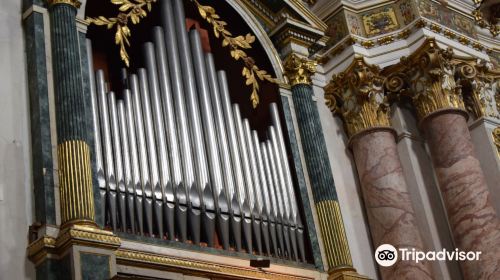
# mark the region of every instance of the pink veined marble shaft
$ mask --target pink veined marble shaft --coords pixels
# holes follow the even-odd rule
[[[500,221],[490,201],[490,195],[480,163],[475,154],[469,130],[465,118],[459,113],[443,113],[429,116],[424,122],[424,129],[429,146],[440,188],[447,211],[449,221],[456,246],[460,249],[466,251],[481,251],[480,261],[464,261],[460,262],[466,280],[493,279],[500,279]]]
[[[397,248],[406,248],[424,251],[422,239],[419,230],[397,150],[394,134],[388,130],[375,130],[366,134],[355,136],[352,142],[352,147],[359,176],[373,242],[375,248],[382,244],[390,244]],[[430,266],[427,262],[412,262],[400,260],[391,267],[379,267],[383,280],[410,279],[417,279],[421,280],[434,279]]]

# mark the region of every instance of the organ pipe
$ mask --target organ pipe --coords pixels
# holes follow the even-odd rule
[[[187,31],[182,0],[161,1],[161,26],[152,27],[151,42],[144,43],[142,50],[144,68],[121,70],[120,75],[124,90],[119,96],[109,89],[102,70],[97,71],[91,82],[91,102],[96,142],[96,163],[99,186],[106,212],[106,225],[115,230],[184,242],[189,240],[196,245],[213,247],[217,239],[225,250],[233,248],[238,251],[287,259],[305,261],[304,230],[300,218],[277,105],[273,103],[270,107],[271,121],[264,136],[252,129],[250,121],[242,116],[239,105],[231,102],[226,72],[216,69],[213,55],[203,51],[199,32],[195,29]]]

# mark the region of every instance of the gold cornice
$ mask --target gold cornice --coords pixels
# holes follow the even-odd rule
[[[339,115],[343,120],[348,134],[351,138],[358,134],[370,129],[379,128],[387,128],[391,126],[389,117],[390,107],[388,102],[388,98],[384,90],[384,83],[385,79],[380,73],[380,69],[376,66],[366,64],[362,57],[355,57],[353,63],[343,72],[337,75],[334,75],[329,83],[325,88],[325,97],[326,103],[332,112]]]
[[[54,255],[54,258],[59,258],[70,246],[77,245],[81,245],[96,248],[103,248],[112,250],[116,250],[121,244],[121,240],[111,232],[99,229],[91,226],[71,225],[60,232],[58,238],[46,235],[36,240],[29,245],[27,249],[27,256],[36,266],[50,254]]]
[[[43,261],[47,255],[53,251],[56,247],[56,240],[54,237],[48,236],[43,236],[29,245],[27,249],[27,255],[30,260],[35,264],[35,266],[42,262]]]
[[[121,242],[120,238],[109,231],[102,230],[94,227],[86,226],[74,225],[61,231],[57,239],[56,246],[58,248],[65,248],[75,244],[80,245],[87,245],[93,247],[105,248],[110,249],[116,249],[120,246]]]
[[[155,265],[161,267],[183,269],[181,270],[195,271],[218,275],[239,277],[238,278],[244,277],[244,279],[271,279],[275,280],[296,279],[313,279],[311,278],[301,277],[266,271],[254,269],[255,268],[246,268],[220,264],[203,261],[187,259],[142,252],[133,250],[119,249],[116,253],[117,262],[135,266],[148,266]]]
[[[302,84],[311,85],[312,83],[311,77],[315,74],[316,70],[317,62],[297,55],[293,53],[286,58],[284,62],[285,74],[288,78],[290,82],[291,86]]]
[[[298,0],[290,0],[290,3],[292,3],[294,7],[304,14],[305,17],[307,18],[317,26],[315,27],[322,31],[326,31],[328,27],[326,23],[324,22],[307,8],[303,3]]]
[[[79,9],[81,5],[81,2],[77,0],[48,0],[48,2],[49,6],[53,6],[59,4],[67,4],[72,6],[76,8],[77,9]]]

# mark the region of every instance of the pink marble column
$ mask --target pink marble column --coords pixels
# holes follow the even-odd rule
[[[480,261],[464,261],[460,262],[466,280],[492,279],[500,279],[500,221],[490,201],[490,194],[479,162],[475,154],[466,120],[462,114],[457,111],[446,111],[433,113],[424,119],[423,126],[429,146],[435,170],[446,208],[456,247],[465,251],[481,251]]]
[[[374,129],[354,136],[351,142],[360,181],[373,242],[375,248],[382,244],[390,244],[397,248],[406,248],[424,251],[422,240],[417,223],[398,153],[393,131],[389,129]],[[431,269],[428,263],[424,262],[417,263],[406,261],[398,261],[395,265],[388,267],[380,267],[383,280],[394,279],[411,279],[420,280],[433,279]]]

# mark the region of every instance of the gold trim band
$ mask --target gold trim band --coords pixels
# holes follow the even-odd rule
[[[72,6],[76,8],[77,9],[79,9],[81,5],[81,2],[77,0],[48,0],[48,2],[49,6],[53,6],[59,4],[67,4]]]
[[[62,225],[69,222],[78,221],[74,223],[94,223],[95,219],[93,191],[92,186],[92,177],[89,146],[83,140],[69,140],[58,145],[59,180],[60,184],[61,218]]]

